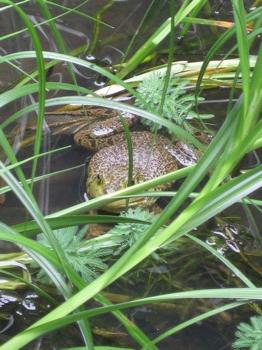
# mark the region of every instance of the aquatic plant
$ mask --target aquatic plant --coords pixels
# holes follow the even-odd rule
[[[189,85],[188,82],[177,79],[171,78],[168,82],[165,94],[165,98],[162,110],[160,111],[161,102],[165,88],[165,77],[156,72],[153,72],[146,76],[139,84],[137,90],[141,98],[136,98],[135,103],[140,108],[156,114],[160,113],[161,117],[174,122],[183,127],[191,133],[194,128],[188,123],[189,119],[207,117],[212,117],[212,115],[202,114],[196,113],[193,109],[195,106],[195,95],[192,93],[188,93],[189,89],[188,90]],[[142,119],[141,123],[148,126],[153,132],[159,130],[164,127],[148,119]],[[198,97],[198,103],[205,99],[201,97]],[[167,128],[167,131],[172,134],[171,130]]]
[[[174,134],[197,145],[197,140],[177,124],[161,117],[156,113],[122,103],[99,97],[81,96],[85,88],[74,84],[45,82],[46,70],[61,62],[91,70],[126,90],[134,98],[143,99],[130,82],[122,80],[156,51],[158,45],[169,35],[170,39],[168,60],[165,66],[165,91],[172,74],[175,33],[179,25],[183,26],[183,35],[188,32],[184,29],[193,23],[207,25],[206,20],[196,17],[205,4],[204,0],[185,1],[180,9],[174,9],[174,1],[170,2],[170,16],[123,65],[117,75],[93,62],[71,56],[63,49],[53,52],[43,51],[41,40],[36,28],[44,28],[42,22],[34,26],[23,7],[24,1],[17,3],[7,0],[1,8],[1,16],[14,9],[24,23],[24,27],[2,36],[2,40],[16,37],[25,32],[31,36],[35,51],[17,51],[1,55],[1,64],[9,64],[25,76],[19,83],[0,94],[0,107],[7,107],[11,102],[15,104],[23,96],[37,95],[37,102],[24,106],[1,123],[0,134],[1,150],[9,163],[0,162],[0,173],[8,187],[18,198],[34,222],[34,231],[29,220],[18,225],[6,225],[0,222],[0,239],[14,243],[29,254],[45,271],[65,301],[26,329],[14,336],[1,346],[1,350],[14,350],[25,346],[36,338],[76,321],[86,348],[96,349],[96,342],[93,338],[89,319],[110,312],[121,322],[135,342],[135,348],[156,350],[159,342],[184,328],[224,311],[239,307],[251,300],[261,299],[262,290],[254,285],[250,278],[194,236],[190,237],[221,261],[240,282],[245,287],[190,290],[159,295],[113,305],[100,293],[164,245],[175,244],[181,236],[186,236],[197,227],[227,208],[246,197],[261,186],[262,170],[261,164],[240,174],[233,172],[246,154],[262,145],[260,115],[262,99],[262,49],[257,50],[257,55],[250,58],[249,54],[257,34],[261,34],[261,18],[262,8],[258,7],[246,14],[243,0],[231,0],[235,25],[229,24],[210,49],[203,61],[201,68],[191,70],[192,76],[196,77],[195,98],[199,95],[201,87],[205,87],[203,76],[213,86],[231,86],[231,92],[227,111],[222,125],[207,149],[203,149],[203,156],[196,165],[119,191],[103,197],[76,204],[53,213],[46,217],[40,209],[33,191],[34,177],[41,144],[44,106],[51,107],[68,104],[103,106],[134,113],[141,117],[169,128]],[[81,214],[100,207],[120,196],[140,195],[157,186],[177,179],[185,179],[168,205],[159,216],[131,246],[103,273],[88,285],[73,267],[52,230],[68,226],[68,219],[76,225],[83,224],[83,218]],[[217,298],[227,300],[226,304],[203,313],[172,327],[153,339],[149,339],[141,327],[132,322],[122,313],[122,309],[135,307],[158,301],[177,300],[183,298]],[[19,162],[8,140],[6,127],[27,113],[38,110],[38,115],[33,156]],[[54,17],[50,16],[47,6],[57,6],[53,2],[38,0],[33,5],[40,5],[45,22],[49,26],[58,48],[62,48],[63,38],[58,35]],[[227,54],[236,53],[239,58],[220,69],[222,62],[217,62],[209,71],[211,58],[221,56],[221,49],[233,36],[237,42]],[[29,59],[36,62],[36,72],[23,72],[17,62]],[[70,90],[73,96],[46,99],[46,91]],[[32,235],[39,232],[43,233],[53,249],[49,249],[33,239]],[[21,165],[26,161],[33,161],[32,179],[27,178]],[[94,298],[101,306],[88,309],[86,302]],[[198,192],[191,202],[187,199],[197,187]],[[97,216],[92,222],[104,222],[101,217]],[[241,89],[234,101],[235,88]],[[77,9],[63,9],[64,14]],[[246,26],[251,22],[253,33]],[[85,224],[92,220],[87,215]],[[209,20],[208,25],[218,25]],[[190,74],[181,70],[177,73]],[[79,16],[85,15],[78,10]]]
[[[124,222],[116,223],[113,228],[103,235],[102,242],[95,238],[87,240],[85,237],[88,231],[88,226],[84,225],[81,229],[77,226],[66,227],[52,231],[60,247],[63,251],[69,263],[75,271],[81,275],[86,282],[90,282],[109,267],[105,261],[109,261],[111,257],[115,257],[121,254],[122,251],[132,246],[143,234],[148,226],[148,224],[153,222],[157,219],[157,215],[141,208],[129,208],[127,211],[120,213],[121,217],[131,219],[130,222]],[[50,277],[49,279],[45,272],[42,268],[37,274],[36,279],[42,283],[51,283]],[[38,234],[37,239],[38,243],[52,250],[53,249],[50,243],[47,239],[44,234]],[[136,221],[146,222],[141,224],[132,222],[132,219]],[[34,263],[31,265],[36,268],[36,264]]]
[[[108,266],[104,261],[106,257],[110,256],[113,252],[111,248],[97,249],[92,249],[81,251],[81,246],[82,248],[84,238],[87,232],[87,227],[85,224],[80,230],[78,226],[67,227],[52,231],[57,241],[64,253],[69,263],[76,272],[80,274],[85,281],[89,283],[98,276],[101,272],[105,271]],[[43,234],[39,234],[37,237],[37,241],[41,244],[51,249],[53,249],[49,242]],[[50,283],[51,281],[42,269],[37,275],[37,279],[44,283]]]
[[[108,233],[115,237],[119,237],[121,241],[120,248],[116,250],[114,254],[118,254],[124,249],[133,245],[144,233],[148,227],[148,224],[123,223],[117,223]],[[119,214],[123,217],[144,221],[150,223],[152,223],[157,220],[158,215],[155,214],[139,207],[135,208],[130,208],[126,211]]]
[[[236,339],[234,343],[232,344],[234,349],[241,349],[258,350],[262,349],[262,316],[254,316],[250,318],[250,323],[241,322],[237,327],[237,330],[235,334]]]

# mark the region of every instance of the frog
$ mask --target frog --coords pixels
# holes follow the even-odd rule
[[[130,113],[118,113],[110,118],[97,121],[91,123],[74,134],[74,140],[76,144],[94,153],[87,165],[87,169],[86,190],[89,197],[94,198],[104,195],[113,193],[128,186],[128,166],[129,162],[128,149],[125,132],[124,131],[123,119],[130,128],[136,123],[138,118],[134,115]],[[131,137],[133,157],[133,163],[132,184],[138,184],[172,172],[182,167],[189,166],[195,164],[199,158],[199,152],[190,147],[185,143],[177,140],[174,144],[165,136],[161,134],[156,135],[146,130],[141,131],[133,131],[130,133]],[[134,207],[138,206],[147,207],[152,206],[157,199],[154,197],[137,197],[128,199],[128,207]],[[126,199],[121,199],[102,206],[104,211],[117,213],[125,209],[127,204]],[[172,183],[156,186],[154,190],[159,191],[168,189]]]
[[[45,113],[45,124],[51,131],[51,135],[69,135],[73,137],[74,141],[77,145],[94,153],[89,162],[87,168],[86,190],[88,195],[93,198],[120,190],[127,187],[128,183],[128,152],[123,121],[132,130],[133,126],[137,124],[138,118],[135,114],[102,107],[90,106],[67,106],[58,110]],[[131,131],[131,137],[133,149],[133,171],[132,184],[140,183],[168,173],[179,168],[195,164],[199,158],[199,152],[183,142],[179,141],[171,142],[166,136],[159,134],[155,135],[148,131],[144,130],[142,131]],[[156,198],[150,197],[136,198],[128,200],[128,206],[137,206],[150,207],[156,200]],[[126,206],[127,200],[119,200],[103,206],[103,209],[109,212],[121,212]],[[27,125],[26,130],[26,137],[23,143],[24,145],[32,143],[36,127],[34,120]],[[155,187],[154,190],[164,190],[170,187],[173,183]],[[14,135],[17,135],[18,130],[14,129]]]

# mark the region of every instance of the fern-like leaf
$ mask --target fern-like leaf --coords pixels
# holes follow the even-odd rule
[[[137,239],[141,237],[148,228],[148,224],[124,223],[118,223],[108,232],[112,235],[120,238],[121,243],[118,249],[115,250],[114,255],[118,255],[122,250],[131,246],[135,243]],[[151,223],[155,221],[158,216],[150,212],[139,207],[135,208],[130,208],[125,212],[121,212],[121,216],[148,222]]]
[[[236,339],[234,343],[233,344],[233,348],[236,349],[262,350],[262,316],[255,316],[250,318],[250,323],[240,323],[237,328],[237,330],[235,334]]]
[[[184,81],[182,82],[177,79],[171,78],[166,92],[165,100],[162,112],[162,117],[172,121],[182,126],[190,132],[192,132],[192,127],[186,120],[203,116],[197,114],[193,110],[195,103],[195,98],[193,94],[187,94],[187,87],[188,83]],[[146,103],[141,102],[141,100],[136,99],[135,104],[139,107],[153,113],[158,113],[161,102],[163,92],[165,83],[165,77],[156,73],[152,73],[140,83],[137,90]],[[162,128],[162,126],[146,119],[142,119],[142,123],[148,126],[154,132]],[[198,100],[199,102],[205,99],[200,97]],[[205,115],[205,117],[212,117],[212,115]]]
[[[64,252],[70,264],[75,271],[80,274],[85,281],[89,283],[107,268],[107,260],[120,254],[123,250],[128,248],[134,244],[139,237],[144,234],[148,227],[148,224],[128,223],[118,223],[106,234],[103,237],[91,239],[87,241],[84,238],[87,230],[87,226],[80,229],[76,226],[55,230],[54,234],[57,240]],[[155,221],[158,216],[138,207],[133,209],[131,208],[126,211],[121,213],[121,216],[139,220],[151,223]],[[39,234],[37,238],[39,243],[52,249],[49,243],[43,234]],[[36,277],[43,283],[50,283],[43,270],[40,270]],[[158,259],[158,257],[155,253],[154,257]]]
[[[64,252],[70,264],[75,271],[81,275],[86,282],[90,282],[106,269],[108,265],[103,261],[110,255],[112,255],[112,250],[108,248],[97,250],[88,250],[84,252],[81,252],[81,248],[83,244],[83,239],[85,235],[87,230],[87,226],[85,226],[81,229],[77,226],[60,229],[54,231],[54,235]],[[39,234],[37,238],[39,243],[40,243],[47,247],[51,248],[49,243],[43,234]],[[43,283],[48,283],[49,281],[46,277],[45,273],[41,270],[36,277]]]

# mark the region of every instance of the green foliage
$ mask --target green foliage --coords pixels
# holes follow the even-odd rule
[[[114,238],[120,238],[120,243],[119,248],[113,253],[116,255],[120,253],[123,249],[128,248],[134,244],[144,233],[148,228],[148,224],[124,223],[118,223],[107,233],[111,234]],[[152,223],[156,220],[158,216],[150,212],[139,207],[135,208],[129,208],[126,212],[122,212],[121,215],[123,217],[140,220]]]
[[[187,87],[188,83],[184,81],[180,81],[177,79],[171,78],[169,81],[163,107],[162,116],[164,118],[174,122],[192,132],[192,128],[186,119],[198,118],[202,116],[198,114],[193,110],[195,103],[195,98],[194,94],[187,94]],[[143,99],[136,99],[135,104],[142,109],[147,110],[152,113],[158,113],[163,93],[165,82],[165,77],[156,73],[152,73],[147,76],[139,85],[137,90]],[[150,127],[151,131],[156,131],[162,128],[164,126],[154,123],[153,121],[143,118],[140,122]],[[202,101],[205,99],[200,97],[197,101]],[[172,132],[168,129],[167,129],[170,133]]]
[[[115,304],[108,306],[109,302],[101,297],[100,292],[125,274],[164,245],[170,242],[176,244],[178,239],[254,191],[261,186],[262,167],[258,166],[242,174],[231,177],[232,172],[253,145],[261,144],[261,123],[258,118],[261,111],[262,83],[261,75],[262,63],[262,48],[255,58],[254,68],[251,76],[249,66],[249,48],[256,53],[251,41],[260,34],[262,9],[258,7],[246,16],[242,0],[232,0],[235,24],[220,37],[207,54],[199,76],[196,95],[198,95],[202,79],[211,59],[223,55],[219,68],[224,64],[224,51],[218,50],[222,47],[228,47],[227,42],[236,32],[240,59],[240,65],[234,81],[244,85],[243,92],[234,106],[230,103],[225,121],[197,165],[187,172],[188,177],[182,184],[168,206],[150,226],[140,231],[125,228],[131,235],[119,234],[122,247],[127,249],[104,274],[87,285],[68,270],[67,260],[77,251],[83,259],[88,256],[94,261],[93,251],[100,253],[104,250],[89,248],[85,250],[77,249],[78,245],[75,235],[79,234],[77,230],[65,239],[62,250],[48,223],[37,204],[30,189],[26,187],[25,175],[20,171],[17,180],[4,163],[0,161],[0,169],[1,175],[19,199],[28,213],[48,239],[55,254],[50,254],[51,250],[12,228],[0,222],[0,239],[13,242],[26,251],[44,268],[65,297],[66,301],[19,334],[13,337],[0,347],[4,350],[12,350],[24,347],[34,339],[65,325],[64,321],[74,322],[77,309],[91,299],[95,298],[106,307],[104,312],[113,312],[122,322],[132,337],[136,341],[135,348],[156,349],[155,344],[178,331],[214,314],[210,312],[179,324],[151,341],[146,336],[134,323],[124,319],[120,311],[121,306]],[[56,106],[67,103],[82,105],[94,105],[128,111],[166,126],[187,138],[185,130],[166,119],[133,107],[110,100],[92,97],[70,96],[45,100],[43,59],[67,62],[82,67],[88,68],[106,77],[111,81],[120,85],[137,98],[142,97],[131,86],[120,79],[133,71],[167,36],[171,30],[169,17],[143,44],[123,67],[118,76],[92,62],[53,52],[42,52],[35,31],[27,20],[25,29],[32,37],[37,53],[29,51],[17,52],[14,47],[13,54],[5,54],[1,56],[2,63],[11,63],[16,60],[37,58],[39,84],[33,88],[39,91],[39,98],[35,106],[25,106],[39,111],[36,141],[34,151],[35,157],[39,152],[42,130],[41,126],[43,106]],[[208,289],[173,293],[173,298],[178,300],[182,298],[209,298],[240,299],[244,302],[255,299],[261,299],[261,288],[250,287],[251,282],[244,281],[242,276],[242,280],[248,288],[222,288],[218,290]],[[51,214],[51,218],[58,219],[65,216],[87,211],[93,208],[102,207],[104,203],[114,199],[115,193],[72,206]],[[14,87],[1,95],[1,108],[12,102],[16,104],[22,96],[30,96],[33,84],[24,82],[24,90]],[[184,1],[174,18],[176,26],[201,6],[205,4],[204,0]],[[151,188],[154,181],[167,181],[167,175],[120,191],[116,195],[137,194]],[[0,143],[13,167],[17,164],[17,160],[3,133],[0,138]],[[170,300],[170,294],[140,300],[140,305],[150,302]],[[86,336],[85,327],[80,327],[88,349],[96,348],[94,342]],[[64,280],[64,275],[69,276],[71,282],[79,291],[73,295]],[[88,311],[87,318],[101,315],[101,306]],[[188,204],[188,197],[196,188],[200,190],[196,198]],[[217,69],[217,85],[225,86],[220,74],[222,70]],[[16,112],[8,122],[24,114],[25,109]],[[14,3],[6,0],[1,3],[9,5],[1,8],[2,13]],[[167,98],[170,99],[171,90],[176,88],[176,84],[169,84]],[[162,97],[164,79],[162,78],[159,91],[155,90]],[[251,34],[247,31],[246,23],[252,23],[253,30]],[[186,114],[176,121],[180,125],[185,123]],[[153,103],[152,110],[159,113],[160,105]],[[182,169],[177,171],[177,178],[186,172]],[[228,267],[238,279],[239,277],[228,263]],[[56,83],[57,90],[63,88],[62,83]],[[132,235],[135,243],[128,249]],[[74,257],[78,269],[80,263],[78,257]],[[101,272],[95,263],[94,269],[96,273]],[[147,101],[151,104],[152,96],[148,94]],[[230,307],[240,306],[238,302],[232,303]],[[90,264],[83,260],[86,267],[91,269]],[[217,308],[211,311],[218,313],[221,309]],[[229,64],[226,74],[232,70]],[[170,112],[172,119],[178,117]],[[101,256],[96,257],[105,264]],[[105,239],[97,236],[97,241]],[[84,318],[80,314],[76,320]],[[249,330],[241,333],[251,334]],[[197,78],[197,69],[193,73]],[[191,137],[194,144],[198,142]],[[129,307],[139,305],[132,303]],[[238,75],[243,78],[239,82]],[[231,97],[235,96],[232,89]],[[24,17],[20,10],[20,17]]]
[[[262,349],[262,316],[255,316],[250,318],[250,323],[245,323],[243,322],[238,325],[235,335],[237,339],[233,344],[233,348],[236,349],[244,349],[242,348],[253,350],[258,350]]]
[[[148,227],[148,224],[124,223],[118,223],[106,234],[104,235],[103,243],[97,242],[96,239],[84,240],[87,230],[87,224],[79,230],[79,226],[73,226],[56,230],[53,231],[59,245],[60,246],[73,269],[81,275],[86,282],[90,282],[108,267],[105,261],[111,257],[119,255],[122,251],[131,246],[138,240]],[[140,208],[130,209],[125,212],[122,212],[120,216],[140,220],[152,223],[157,217],[156,215]],[[39,234],[37,237],[38,242],[48,248],[52,249],[51,245],[43,234]],[[49,283],[50,280],[47,277],[44,270],[40,270],[37,275],[37,279],[43,283]],[[114,251],[111,247],[115,247]]]
[[[87,227],[86,225],[79,230],[78,226],[74,226],[56,230],[54,231],[54,235],[68,260],[74,270],[80,274],[86,282],[90,282],[97,277],[100,272],[106,270],[107,265],[103,260],[110,254],[112,254],[112,250],[108,249],[109,248],[97,250],[94,249],[81,252],[81,248],[83,244],[84,236],[86,235]],[[38,242],[46,247],[51,248],[51,245],[43,234],[39,234],[37,238]],[[38,273],[37,278],[46,283],[48,281],[45,274],[43,270]]]

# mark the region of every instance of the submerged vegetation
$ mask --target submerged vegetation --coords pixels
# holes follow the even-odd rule
[[[0,193],[0,210],[4,213],[11,191],[20,203],[19,212],[25,213],[11,222],[1,214],[0,240],[11,243],[22,251],[1,255],[2,288],[31,288],[53,305],[53,309],[5,341],[0,348],[4,350],[20,349],[43,335],[74,323],[79,327],[79,343],[70,345],[90,349],[133,349],[154,350],[167,348],[164,342],[181,330],[220,314],[225,320],[231,310],[245,308],[256,314],[251,319],[251,325],[240,323],[235,348],[260,346],[261,342],[261,270],[240,245],[242,264],[222,254],[208,243],[208,233],[205,237],[200,232],[227,209],[236,204],[246,216],[254,245],[261,251],[261,236],[257,224],[256,215],[261,212],[261,202],[255,195],[262,182],[262,165],[245,166],[243,161],[251,152],[258,158],[256,151],[262,144],[261,110],[262,106],[262,48],[256,37],[261,36],[262,7],[260,1],[230,0],[231,22],[207,19],[214,3],[204,0],[182,1],[180,8],[175,0],[163,1],[166,19],[147,35],[150,16],[159,11],[157,1],[149,1],[144,16],[128,42],[121,62],[102,62],[94,57],[108,41],[98,40],[102,28],[111,28],[103,17],[107,10],[113,11],[117,1],[106,1],[93,18],[80,8],[88,2],[83,1],[71,8],[52,1],[37,0],[31,5],[38,14],[38,19],[30,14],[29,1],[16,2],[5,0],[2,4],[0,15],[18,19],[19,25],[1,36],[2,44],[21,39],[25,35],[28,40],[25,51],[14,46],[12,53],[4,49],[1,58],[1,68],[17,72],[18,79],[1,85],[0,106],[6,114],[0,125],[0,173],[3,183]],[[37,184],[63,174],[69,175],[77,167],[42,171],[40,166],[42,159],[50,160],[51,155],[68,151],[72,147],[44,148],[50,143],[46,108],[56,109],[57,116],[62,114],[88,117],[87,110],[90,105],[100,112],[104,107],[137,115],[141,121],[140,127],[149,127],[153,133],[161,131],[198,149],[199,157],[197,163],[136,184],[133,180],[132,133],[122,119],[128,150],[128,183],[117,191],[84,201],[52,208],[51,212],[46,209],[47,200],[37,198]],[[202,250],[216,262],[208,272],[218,276],[222,272],[231,276],[228,283],[202,284],[196,273],[193,285],[185,286],[172,280],[169,289],[153,295],[148,290],[133,299],[131,291],[127,299],[111,300],[106,293],[114,282],[132,281],[134,272],[150,259],[164,263],[160,253],[170,249],[172,256],[180,244],[185,247],[184,255],[189,262],[181,266],[178,258],[175,262],[177,275],[194,276],[197,262],[187,249],[190,242]],[[160,303],[172,305],[183,299],[198,303],[208,299],[207,308],[196,307],[186,320],[182,316],[166,327],[159,327],[158,335],[154,338],[138,323],[134,322],[126,310]],[[216,39],[211,44],[201,62],[180,62],[176,56],[176,38],[190,38],[190,27],[197,25],[211,28]],[[94,25],[93,42],[69,50],[63,36],[59,20],[64,16],[73,15]],[[227,107],[219,122],[211,118],[214,134],[207,145],[197,138],[191,125],[192,118],[198,122],[197,131],[208,133],[210,113],[202,112],[200,102],[208,101],[208,91],[217,92],[221,87],[227,92]],[[116,340],[103,346],[93,335],[93,320],[110,313],[125,329],[131,340],[124,345]],[[142,208],[128,209],[129,199],[137,197],[170,197],[156,215]],[[118,215],[93,212],[118,199],[126,199],[126,210]],[[144,270],[142,276],[148,275],[152,285],[162,284],[161,266],[158,270],[154,266]],[[109,224],[104,235],[86,234],[87,226]],[[105,85],[97,91],[92,82],[87,89],[86,79],[92,73],[97,85]],[[175,182],[175,187],[167,191],[154,191],[155,187]],[[235,243],[235,237],[227,230],[218,234]],[[44,51],[46,34],[45,29],[49,32],[51,45]],[[33,118],[33,127],[26,128],[25,116]],[[60,81],[60,69],[64,70],[69,82]],[[41,274],[34,275],[35,267],[41,268]],[[54,201],[58,195],[54,191],[51,196]],[[114,38],[107,39],[112,48]],[[126,97],[135,104],[124,103]],[[58,128],[61,135],[66,128]],[[46,288],[46,280],[53,288]],[[138,40],[143,34],[145,42]],[[25,152],[24,145],[30,145]]]

